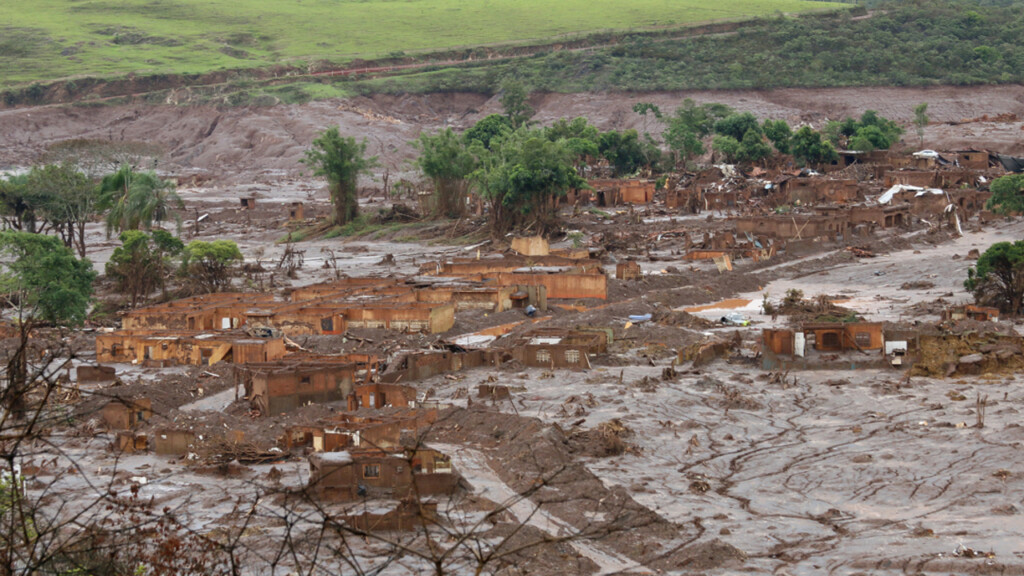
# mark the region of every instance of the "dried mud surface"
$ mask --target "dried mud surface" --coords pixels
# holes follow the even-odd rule
[[[464,129],[485,115],[502,111],[498,99],[476,94],[446,94],[367,97],[268,107],[244,107],[115,105],[98,107],[74,106],[51,106],[0,111],[0,168],[28,165],[37,160],[47,145],[72,137],[157,142],[166,149],[164,168],[182,174],[197,173],[223,182],[271,182],[283,176],[293,177],[303,172],[299,160],[319,129],[338,124],[342,132],[367,137],[369,152],[381,157],[382,167],[396,174],[413,175],[404,161],[415,154],[409,143],[422,130],[433,130],[446,126]],[[721,102],[762,117],[783,118],[793,124],[816,124],[873,109],[887,117],[909,124],[914,106],[927,101],[932,123],[925,132],[926,148],[984,147],[1010,154],[1024,154],[1024,122],[974,122],[952,125],[963,120],[1010,113],[1024,119],[1024,90],[1019,86],[979,86],[975,87],[789,89],[765,91],[704,91],[661,93],[629,93],[537,94],[530,100],[537,112],[534,120],[544,124],[558,118],[584,116],[601,129],[642,128],[642,119],[630,109],[638,101],[650,101],[669,111],[689,97],[700,102]],[[907,146],[918,146],[916,137],[909,131]]]

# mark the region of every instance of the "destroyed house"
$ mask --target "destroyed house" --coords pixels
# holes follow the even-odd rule
[[[836,179],[816,177],[797,177],[785,176],[776,180],[775,184],[778,190],[779,200],[785,203],[796,204],[848,203],[857,201],[860,196],[859,183],[854,179]]]
[[[517,257],[469,259],[456,259],[421,266],[421,274],[428,275],[470,278],[480,281],[492,282],[499,286],[514,286],[520,288],[534,286],[544,286],[546,298],[565,299],[595,298],[607,299],[607,277],[596,260],[567,258],[558,256]]]
[[[413,387],[399,385],[375,383],[355,387],[348,397],[348,411],[355,411],[362,407],[371,408],[394,407],[416,407],[416,391]]]
[[[609,179],[593,179],[587,182],[592,190],[590,196],[594,204],[598,206],[607,207],[623,204],[641,204],[653,202],[656,185],[655,180],[637,179],[631,180]]]
[[[450,303],[403,302],[398,299],[364,300],[344,300],[332,301],[327,297],[315,301],[283,305],[271,311],[265,322],[289,335],[316,334],[341,334],[350,328],[378,328],[406,332],[440,333],[449,330],[454,323],[454,305]]]
[[[851,323],[831,322],[823,323],[805,323],[802,328],[807,343],[813,346],[815,350],[821,351],[868,350],[881,350],[883,345],[882,323],[856,322]]]
[[[979,170],[987,170],[991,165],[989,152],[984,150],[966,149],[955,151],[956,161],[959,166],[970,169]]]
[[[989,321],[998,322],[1000,313],[999,308],[973,305],[965,305],[946,309],[943,313],[943,319],[956,321],[966,319],[978,321]]]
[[[819,322],[817,323],[805,323],[798,329],[764,329],[762,335],[763,346],[775,354],[804,356],[808,349],[824,352],[838,352],[852,350],[866,351],[883,349],[884,343],[882,323],[860,322]]]
[[[896,185],[913,186],[925,188],[932,188],[941,186],[941,180],[937,171],[905,170],[889,171],[884,175],[884,187],[891,187]]]
[[[223,330],[236,329],[245,324],[246,312],[249,308],[268,305],[274,302],[273,296],[268,294],[244,293],[214,293],[141,308],[125,313],[122,317],[122,330]]]
[[[310,473],[309,488],[317,497],[329,501],[349,501],[366,498],[405,498],[411,496],[447,495],[453,493],[458,487],[460,478],[454,469],[449,457],[435,450],[422,449],[397,453],[371,449],[359,449],[345,452],[317,452],[309,457]]]
[[[168,330],[123,330],[96,335],[96,356],[99,363],[130,363],[148,365],[212,365],[222,361],[238,364],[273,361],[282,358],[286,352],[284,341],[280,338],[254,338],[241,331],[215,332],[199,332]]]
[[[772,216],[758,217],[739,217],[734,220],[737,232],[761,236],[769,236],[781,239],[805,239],[823,237],[831,239],[845,238],[848,233],[849,223],[847,219],[837,216],[781,214]]]
[[[821,215],[830,217],[839,220],[846,220],[850,226],[857,226],[865,224],[877,226],[884,228],[899,227],[909,223],[911,214],[910,204],[902,203],[889,205],[867,204],[859,204],[851,206],[821,206],[815,207],[815,212]]]
[[[511,249],[521,255],[526,256],[548,256],[550,249],[548,241],[540,235],[529,237],[514,237],[511,242]]]
[[[147,398],[129,399],[116,398],[107,403],[101,411],[101,419],[109,430],[129,430],[150,419],[153,413],[151,400]]]
[[[236,386],[243,385],[245,392],[245,397],[252,407],[263,415],[281,414],[308,404],[344,401],[358,383],[370,381],[376,373],[378,363],[375,357],[357,356],[307,358],[299,356],[268,363],[256,363],[236,366],[234,371]]]
[[[397,360],[391,363],[381,375],[380,381],[386,383],[409,382],[429,378],[436,375],[484,366],[497,366],[497,356],[493,351],[483,350],[438,350],[430,351],[412,352],[399,356]]]
[[[368,532],[373,531],[408,531],[422,529],[438,522],[437,502],[421,502],[414,499],[406,499],[401,501],[392,509],[372,509],[366,510],[359,514],[343,514],[341,517],[344,523],[356,530]]]
[[[402,446],[403,435],[410,434],[414,435],[436,422],[438,417],[438,408],[382,408],[369,411],[369,415],[357,414],[340,414],[328,421],[321,421],[314,425],[293,426],[288,428],[282,442],[283,446],[289,450],[298,447],[308,447],[315,451],[331,452],[351,448],[368,448],[392,450]]]
[[[526,366],[546,368],[590,369],[590,357],[607,352],[609,336],[603,331],[562,330],[552,328],[536,330],[526,334],[513,342],[510,347],[512,357]]]
[[[461,277],[479,275],[488,275],[503,272],[508,272],[535,267],[569,268],[578,273],[592,273],[600,270],[602,265],[599,261],[586,258],[570,258],[556,255],[538,256],[520,256],[504,255],[500,257],[468,258],[455,258],[441,262],[428,263],[421,266],[421,273],[428,275]]]

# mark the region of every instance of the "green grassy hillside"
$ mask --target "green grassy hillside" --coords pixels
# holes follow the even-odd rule
[[[645,29],[783,13],[826,10],[843,5],[803,0],[535,0],[36,0],[0,2],[0,87],[83,75],[108,76],[130,73],[200,73],[223,68],[247,68],[320,59],[341,62],[355,58],[380,57],[399,52],[428,51],[461,46],[530,41],[616,29]]]

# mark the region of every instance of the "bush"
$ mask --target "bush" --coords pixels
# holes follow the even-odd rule
[[[985,208],[998,214],[1007,215],[1017,213],[1024,213],[1024,174],[1009,174],[994,180],[990,186],[991,196],[985,204]]]

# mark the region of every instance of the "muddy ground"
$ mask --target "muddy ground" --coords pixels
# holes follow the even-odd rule
[[[838,370],[772,374],[761,369],[758,356],[759,329],[791,321],[761,313],[762,298],[778,301],[792,288],[811,298],[824,293],[870,321],[932,322],[947,304],[970,302],[963,285],[970,250],[1024,237],[1024,221],[966,222],[963,238],[920,221],[857,241],[876,255],[858,258],[841,245],[819,242],[808,253],[780,255],[766,262],[736,261],[734,271],[720,274],[712,263],[681,260],[682,240],[666,233],[683,228],[698,234],[723,227],[727,214],[676,216],[655,208],[567,217],[566,228],[580,230],[595,244],[616,246],[605,265],[636,257],[646,273],[643,281],[609,281],[609,301],[573,301],[583,312],[553,306],[541,322],[544,326],[610,328],[615,342],[590,370],[575,372],[505,367],[468,371],[412,383],[423,396],[454,405],[427,438],[450,454],[468,486],[459,498],[438,503],[454,529],[475,532],[477,542],[539,543],[490,566],[501,573],[904,574],[1024,574],[1024,467],[1021,456],[1022,375],[1005,373],[946,379],[906,378],[895,370]],[[297,242],[305,263],[290,276],[276,266],[288,245],[282,240],[328,213],[323,184],[302,175],[298,160],[318,129],[333,122],[370,138],[370,148],[398,173],[408,174],[409,141],[423,128],[466,125],[499,108],[495,101],[476,95],[393,97],[252,109],[168,107],[43,108],[0,112],[0,166],[26,166],[50,143],[73,137],[161,141],[169,151],[160,168],[181,175],[203,175],[202,182],[183,185],[185,238],[233,238],[264,274],[239,280],[239,288],[284,292],[292,286],[349,275],[413,274],[427,260],[506,248],[500,239],[462,246],[466,231],[423,221],[399,233]],[[26,463],[39,468],[31,486],[53,505],[87,501],[98,492],[139,497],[172,510],[180,523],[198,534],[230,534],[246,547],[247,574],[286,573],[294,566],[278,545],[287,536],[319,530],[324,510],[288,499],[302,492],[310,473],[301,450],[267,464],[222,463],[208,453],[172,458],[148,454],[116,455],[108,449],[114,435],[97,430],[95,412],[109,397],[152,398],[157,415],[150,427],[176,425],[210,436],[238,429],[260,451],[272,448],[288,426],[330,417],[341,405],[308,406],[290,414],[256,419],[236,396],[227,369],[117,367],[122,384],[83,384],[84,400],[62,408],[70,417]],[[603,128],[641,126],[629,107],[640,98],[669,109],[686,95],[788,120],[818,122],[871,108],[898,120],[909,121],[914,104],[927,100],[933,123],[926,132],[926,148],[982,147],[1023,154],[1021,122],[946,122],[1024,110],[1019,87],[984,88],[788,90],[758,93],[551,95],[534,97],[538,121],[583,114]],[[487,327],[525,319],[519,311],[491,313],[457,313],[455,328],[443,335],[397,335],[364,329],[341,337],[296,337],[299,346],[322,353],[382,350],[388,359]],[[392,562],[385,541],[363,540],[349,550],[367,572],[420,574],[429,566],[409,557]],[[711,339],[737,340],[741,343],[728,358],[697,368],[678,361],[679,352]],[[89,226],[89,257],[101,268],[118,242],[96,224]],[[512,399],[494,402],[476,396],[479,384],[508,385]],[[754,321],[750,328],[726,328],[715,321],[736,309]],[[305,201],[307,222],[288,224],[287,204]],[[83,363],[93,359],[88,333],[73,339]],[[371,216],[391,203],[370,193],[361,202]],[[385,503],[329,506],[329,513],[356,513]],[[414,534],[395,538],[403,546],[422,546]],[[466,550],[453,573],[472,571]],[[257,209],[241,210],[241,197],[256,197]],[[648,313],[652,321],[632,324],[628,316]],[[974,399],[988,396],[983,420]],[[348,569],[327,561],[325,571]],[[588,538],[565,538],[582,530]],[[523,324],[509,338],[534,326]]]
[[[368,152],[380,157],[382,166],[377,170],[414,178],[406,161],[415,155],[409,143],[422,130],[435,130],[443,127],[466,128],[485,115],[502,111],[498,99],[476,94],[381,96],[268,107],[152,106],[143,105],[91,106],[51,106],[0,111],[0,169],[29,165],[37,161],[47,145],[66,139],[83,138],[142,141],[160,144],[167,152],[161,168],[183,176],[198,174],[219,181],[237,183],[271,183],[303,173],[299,161],[318,131],[337,123],[343,133],[368,138]],[[859,115],[868,108],[910,126],[915,105],[927,101],[932,124],[926,130],[923,147],[937,149],[979,147],[1024,156],[1024,92],[1019,86],[982,86],[972,87],[790,89],[766,91],[735,91],[663,93],[537,94],[530,99],[536,113],[534,120],[543,124],[562,117],[584,116],[601,129],[643,128],[642,118],[630,110],[637,101],[655,102],[667,113],[688,97],[700,102],[721,102],[762,117],[782,118],[794,125],[809,123],[819,127],[827,120]],[[998,114],[1016,114],[1018,120],[1007,122],[959,122]],[[907,129],[906,146],[920,146],[915,133]]]

